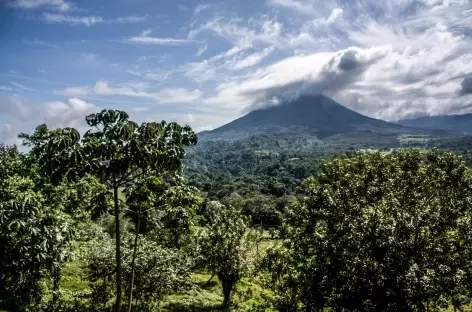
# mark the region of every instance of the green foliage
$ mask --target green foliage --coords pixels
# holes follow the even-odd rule
[[[166,247],[179,248],[187,244],[190,238],[192,228],[196,225],[196,210],[201,205],[202,201],[197,189],[191,186],[185,185],[181,178],[177,177],[173,179],[165,179],[149,176],[130,187],[126,191],[128,210],[127,214],[137,226],[138,218],[140,218],[140,228],[139,232],[155,238],[160,244]]]
[[[136,183],[138,179],[146,174],[159,175],[168,174],[173,175],[181,169],[181,160],[185,154],[184,147],[197,144],[197,136],[189,126],[182,127],[176,123],[144,123],[140,126],[130,119],[126,112],[115,110],[104,110],[99,113],[86,116],[86,122],[90,128],[81,139],[78,130],[71,128],[58,129],[50,131],[45,125],[40,125],[32,135],[24,134],[19,135],[24,139],[24,144],[32,148],[32,154],[40,166],[41,172],[50,178],[51,182],[56,184],[63,180],[75,181],[83,177],[87,173],[95,174],[113,193],[113,201],[115,221],[116,258],[116,312],[121,310],[121,266],[120,208],[118,195],[119,189]]]
[[[217,275],[222,283],[224,299],[223,304],[226,307],[230,302],[232,290],[238,281],[243,277],[249,275],[251,264],[249,255],[252,243],[248,233],[247,223],[239,210],[231,206],[227,206],[215,201],[207,203],[203,214],[204,218],[204,227],[201,233],[200,241],[203,260],[210,271]]]
[[[336,310],[371,311],[425,311],[427,305],[430,309],[445,307],[450,301],[459,306],[470,300],[470,285],[472,269],[470,262],[472,248],[471,233],[471,213],[472,179],[470,170],[460,158],[449,153],[441,154],[434,151],[424,155],[416,151],[402,151],[394,155],[377,153],[357,154],[333,159],[326,163],[318,176],[307,180],[303,185],[305,197],[299,205],[294,205],[286,213],[287,225],[284,232],[287,239],[281,252],[273,254],[272,268],[274,285],[283,301],[293,303],[294,293],[305,311],[320,311],[326,307]]]
[[[36,166],[28,159],[13,149],[1,147],[0,160],[2,164],[2,176],[0,180],[0,243],[3,247],[0,251],[1,264],[0,269],[0,292],[5,295],[0,300],[1,304],[13,309],[23,309],[30,304],[38,302],[45,289],[44,278],[50,277],[53,284],[53,300],[58,298],[61,267],[71,254],[71,244],[80,232],[80,226],[87,218],[92,199],[101,188],[93,179],[89,178],[70,184],[64,182],[56,186],[45,183],[37,173]]]
[[[161,302],[165,295],[179,290],[186,286],[192,264],[187,255],[177,249],[166,248],[144,237],[140,237],[140,247],[137,251],[135,265],[135,285],[133,296],[136,302],[135,309],[142,311],[150,311]],[[114,241],[109,238],[105,238],[100,241],[92,241],[89,245],[84,258],[88,269],[88,277],[92,291],[90,295],[90,305],[96,308],[106,309],[114,295],[115,274],[114,247]],[[125,287],[125,294],[129,294],[129,286],[126,282],[130,280],[132,272],[132,261],[133,249],[126,246],[132,246],[132,242],[126,244],[127,240],[132,241],[131,235],[126,235],[124,239],[124,243],[122,250],[122,280]]]

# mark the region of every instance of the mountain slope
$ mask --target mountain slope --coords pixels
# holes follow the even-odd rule
[[[452,133],[461,135],[466,134],[472,134],[472,114],[466,114],[462,115],[447,115],[437,116],[423,117],[412,119],[407,119],[398,121],[397,123],[404,126],[430,130],[444,130]]]
[[[298,137],[308,136],[322,139],[336,134],[359,131],[390,132],[401,132],[405,129],[403,126],[372,118],[364,116],[345,107],[329,98],[322,95],[314,96],[303,96],[298,99],[291,102],[254,111],[225,125],[213,130],[200,133],[200,136],[204,139],[237,139],[256,134],[271,134],[276,135],[281,134],[288,136],[292,135]]]

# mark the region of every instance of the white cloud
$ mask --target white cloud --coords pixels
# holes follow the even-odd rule
[[[22,84],[12,81],[10,81],[10,84],[14,86],[19,89],[27,91],[31,91],[35,92],[37,90],[28,87]]]
[[[70,87],[66,88],[63,90],[58,90],[54,91],[55,94],[62,95],[69,97],[79,97],[88,95],[90,93],[91,89],[89,86],[77,86],[73,87]]]
[[[340,19],[343,14],[343,10],[339,8],[336,8],[335,10],[334,8],[330,16],[328,17],[327,22],[329,24],[335,23],[338,19]]]
[[[146,112],[150,110],[149,107],[139,106],[137,107],[133,107],[131,110],[131,111],[136,112]]]
[[[110,87],[106,81],[100,81],[97,81],[95,85],[93,90],[96,94],[103,95],[115,95],[134,96],[148,96],[144,93],[138,92],[134,90],[130,87]]]
[[[146,35],[142,35],[140,36],[132,37],[128,39],[128,42],[140,44],[146,44],[165,45],[180,45],[189,43],[192,40],[183,39],[169,38],[151,37]]]
[[[83,61],[89,62],[93,62],[97,61],[98,57],[96,54],[90,53],[81,53],[81,55],[80,56]]]
[[[37,71],[42,74],[46,74],[47,72],[47,71],[41,68],[38,68]]]
[[[107,20],[106,22],[111,24],[115,23],[122,24],[126,24],[139,23],[145,21],[147,18],[147,16],[128,16],[126,17],[119,17],[115,19]]]
[[[8,86],[0,85],[0,91],[11,91],[12,89],[12,88]]]
[[[146,29],[142,31],[140,37],[145,37],[151,34],[152,32],[152,30],[150,29]]]
[[[196,89],[192,90],[188,90],[184,88],[167,88],[150,94],[155,100],[158,103],[190,103],[195,101],[201,98],[202,94],[200,90]]]
[[[68,11],[71,7],[71,3],[68,2],[63,0],[14,0],[6,3],[12,7],[27,9],[34,9],[42,7],[51,7],[57,9],[61,11]]]
[[[227,21],[223,17],[218,17],[191,30],[188,35],[188,39],[195,39],[208,32],[218,36],[231,42],[235,45],[246,46],[251,46],[258,43],[278,45],[282,45],[283,44],[280,36],[283,28],[282,24],[275,20],[268,19],[264,19],[255,23],[254,27],[248,27],[242,24],[241,20],[234,18]]]
[[[104,22],[103,18],[99,16],[82,16],[80,17],[76,16],[72,16],[61,14],[57,14],[46,12],[42,16],[42,20],[47,23],[54,23],[67,24],[75,26],[77,25],[81,25],[89,27],[95,24]]]
[[[123,24],[138,23],[143,21],[147,19],[147,16],[134,16],[120,17],[112,19],[104,19],[103,17],[91,15],[92,16],[75,16],[45,12],[42,15],[41,19],[46,23],[50,23],[67,24],[73,26],[85,26],[89,27],[99,23],[112,24]]]
[[[53,44],[36,38],[32,40],[25,40],[21,41],[25,44],[30,45],[36,45],[49,47],[54,48],[59,48],[59,46],[55,44]]]
[[[0,107],[0,113],[4,116],[8,116],[10,121],[0,125],[1,141],[7,144],[21,144],[21,141],[17,139],[17,135],[21,132],[32,132],[35,126],[41,123],[46,123],[50,128],[63,127],[75,127],[82,131],[86,127],[85,116],[99,110],[95,105],[86,102],[77,98],[71,98],[64,102],[48,102],[42,103],[15,96],[0,97],[2,104]]]
[[[183,88],[164,88],[159,90],[152,89],[147,83],[130,83],[117,86],[110,86],[108,82],[100,80],[97,81],[93,87],[83,86],[69,87],[63,90],[56,90],[55,94],[70,96],[78,96],[86,98],[89,98],[89,95],[116,96],[125,96],[141,98],[147,98],[152,99],[153,103],[164,103],[168,104],[181,103],[190,103],[202,98],[202,92],[198,89],[191,90]],[[102,98],[101,100],[107,100]]]
[[[59,102],[61,101],[50,102],[45,104],[45,116],[44,118],[47,125],[52,128],[63,127],[71,127],[80,128],[85,126],[85,116],[98,111],[98,107],[93,104],[89,103],[77,98],[71,98],[66,102]]]
[[[193,15],[196,16],[198,15],[205,10],[206,10],[210,8],[211,8],[211,6],[210,4],[206,4],[198,3],[194,10]]]
[[[316,13],[316,11],[313,7],[309,2],[310,1],[289,0],[269,0],[268,3],[269,5],[283,7],[288,8],[297,12],[297,13],[308,14],[312,14]]]
[[[196,54],[196,56],[199,56],[203,55],[208,48],[207,44],[205,44],[199,48]]]
[[[14,96],[0,96],[0,100],[2,104],[0,107],[0,115],[4,116],[7,115],[18,121],[26,121],[30,120],[34,117],[36,112],[35,107],[28,101],[20,97]]]
[[[271,54],[274,49],[274,48],[270,47],[265,49],[262,52],[258,53],[259,52],[254,53],[239,61],[233,66],[233,69],[237,70],[254,66],[258,64],[265,58],[269,55]]]

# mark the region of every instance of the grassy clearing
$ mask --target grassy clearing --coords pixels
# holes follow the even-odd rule
[[[245,278],[237,285],[236,290],[233,296],[233,305],[228,309],[224,309],[221,305],[223,298],[221,285],[216,277],[209,283],[207,283],[211,276],[209,273],[198,273],[192,275],[191,279],[193,287],[189,290],[183,292],[170,295],[164,301],[159,311],[166,311],[171,312],[184,311],[253,311],[257,309],[262,309],[268,311],[273,311],[269,309],[263,309],[265,301],[264,298],[272,296],[271,292],[264,289],[263,284],[260,278]]]
[[[159,306],[156,311],[170,312],[203,311],[273,311],[265,308],[266,298],[270,298],[273,294],[265,287],[261,276],[242,279],[237,285],[232,299],[233,305],[229,308],[225,309],[221,306],[223,301],[223,296],[221,283],[216,276],[208,283],[211,276],[210,272],[199,272],[191,275],[189,288],[185,290],[166,296]],[[83,263],[79,259],[74,259],[65,264],[61,281],[61,288],[63,292],[68,294],[85,292],[90,291],[89,283],[87,279],[86,269]],[[251,256],[255,259],[261,259],[267,250],[277,244],[278,240],[272,238],[268,232],[263,232],[258,247],[255,246]]]

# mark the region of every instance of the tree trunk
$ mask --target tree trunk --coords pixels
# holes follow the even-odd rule
[[[205,284],[207,287],[209,284],[212,280],[216,274],[216,272],[214,269],[210,278]]]
[[[129,290],[129,299],[128,312],[131,312],[132,308],[133,291],[134,283],[135,269],[136,255],[137,257],[138,242],[140,227],[141,214],[139,212],[138,216],[138,220],[137,223],[136,232],[134,240],[134,246],[132,260],[132,268],[130,285]]]
[[[120,312],[121,308],[121,293],[122,295],[121,284],[122,269],[121,260],[121,254],[120,223],[119,214],[118,191],[118,187],[115,181],[114,188],[114,205],[115,225],[115,229],[116,251],[115,255],[116,259],[116,298],[115,311]]]
[[[223,303],[223,307],[228,307],[230,303],[231,296],[231,292],[234,285],[231,281],[224,280],[226,281],[222,281],[223,291],[224,299]]]
[[[52,274],[53,272],[53,299],[52,297],[53,304],[57,304],[57,303],[59,300],[60,283],[61,275],[61,269],[60,265],[53,265]]]

